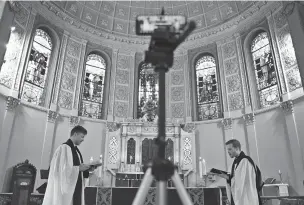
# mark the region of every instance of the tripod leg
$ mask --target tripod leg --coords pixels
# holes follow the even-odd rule
[[[157,205],[166,205],[167,203],[167,181],[158,181],[157,184],[157,203],[158,201]]]
[[[146,171],[146,172],[139,188],[137,192],[134,200],[133,201],[132,205],[143,205],[146,197],[148,193],[148,192],[153,180],[152,169],[153,168],[148,168]]]
[[[193,205],[193,204],[189,196],[184,187],[180,177],[177,172],[176,169],[174,173],[174,174],[171,179],[172,179],[173,182],[175,186],[179,196],[181,200],[184,205]]]

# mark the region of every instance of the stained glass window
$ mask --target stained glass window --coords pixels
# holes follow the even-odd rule
[[[28,66],[25,73],[25,78],[23,87],[22,92],[22,99],[28,102],[38,105],[44,105],[44,87],[51,55],[52,51],[52,47],[53,47],[51,38],[48,33],[41,29],[36,29],[31,50],[29,60]]]
[[[132,138],[130,138],[127,143],[127,164],[135,164],[135,155],[136,141]]]
[[[221,108],[220,106],[218,86],[217,71],[215,59],[214,57],[209,55],[205,55],[198,60],[195,67],[196,73],[197,96],[198,112],[198,120],[206,120],[215,119],[220,117]]]
[[[280,95],[279,90],[276,70],[274,64],[271,48],[269,42],[269,38],[267,32],[262,32],[257,35],[253,40],[251,46],[251,51],[253,59],[255,69],[255,73],[261,106],[262,108],[278,103],[280,100]]]
[[[139,81],[138,98],[138,102],[137,117],[139,118],[143,118],[147,121],[153,121],[156,117],[157,113],[158,101],[158,88],[159,90],[158,81],[158,73],[155,72],[153,67],[149,65],[145,64],[143,64],[139,70]]]
[[[105,75],[106,63],[104,59],[100,55],[94,54],[90,54],[87,58],[85,69],[85,72],[83,85],[82,98],[80,102],[79,115],[91,118],[102,119],[102,107],[103,99],[104,85]]]

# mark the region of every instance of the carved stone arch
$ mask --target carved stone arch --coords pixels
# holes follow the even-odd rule
[[[197,92],[196,71],[195,67],[197,62],[201,57],[206,56],[211,56],[215,59],[215,63],[216,65],[218,82],[217,82],[219,92],[221,89],[221,82],[220,78],[221,78],[219,70],[219,61],[217,53],[217,49],[216,44],[212,43],[199,49],[199,51],[189,59],[190,61],[190,77],[190,81],[192,105],[193,108],[192,111],[193,120],[198,120],[197,107],[198,107],[197,102]],[[223,109],[222,97],[222,93],[220,92],[219,100],[221,105],[221,114]]]
[[[45,94],[44,95],[44,102],[43,106],[49,108],[51,104],[51,99],[53,94],[55,82],[54,84],[55,76],[57,67],[58,68],[57,64],[59,53],[61,42],[61,38],[59,34],[58,33],[57,29],[55,29],[44,20],[38,18],[38,19],[32,30],[28,47],[25,62],[23,66],[22,76],[20,80],[19,87],[19,97],[21,98],[25,77],[26,70],[28,67],[31,49],[32,49],[34,39],[36,30],[40,29],[47,33],[50,37],[52,41],[52,51],[49,64],[45,83],[44,90]]]
[[[78,93],[79,93],[79,105],[82,101],[81,97],[82,99],[83,83],[83,79],[85,74],[85,70],[87,58],[90,54],[95,54],[101,56],[105,61],[106,66],[105,69],[105,76],[104,89],[103,96],[102,101],[103,99],[102,106],[102,119],[106,119],[108,107],[109,95],[109,88],[110,82],[109,84],[112,68],[112,62],[111,58],[106,52],[101,49],[103,48],[95,47],[91,47],[89,44],[86,49],[84,61],[82,67],[81,78],[79,89],[80,89]]]
[[[260,109],[260,99],[257,87],[257,84],[255,74],[255,70],[251,53],[251,45],[254,38],[259,34],[263,32],[266,32],[268,36],[271,49],[273,57],[278,80],[278,88],[280,93],[282,93],[281,89],[281,85],[279,77],[278,63],[276,60],[276,56],[274,52],[273,44],[271,39],[272,37],[270,33],[269,28],[264,26],[260,26],[251,30],[245,37],[243,43],[243,47],[246,67],[247,79],[250,92],[250,100],[252,105],[252,109]]]

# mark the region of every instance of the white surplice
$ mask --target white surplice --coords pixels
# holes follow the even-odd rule
[[[55,152],[51,162],[47,187],[42,205],[73,205],[73,196],[77,181],[79,172],[79,166],[73,166],[73,157],[71,149],[68,145],[64,144],[59,146]],[[84,180],[82,180],[82,205],[85,205],[84,200]]]
[[[252,164],[245,158],[243,158],[235,169],[234,176],[231,180],[231,188],[229,184],[227,184],[226,188],[229,201],[231,202],[231,194],[235,205],[259,205],[258,194],[256,187],[256,177],[255,170]]]

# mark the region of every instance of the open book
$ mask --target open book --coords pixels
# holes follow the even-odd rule
[[[99,160],[95,160],[97,161],[94,161],[87,164],[92,167],[92,166],[97,167],[102,165],[102,164]]]
[[[210,170],[210,173],[218,174],[222,174],[229,175],[228,172],[221,170],[213,168]]]

